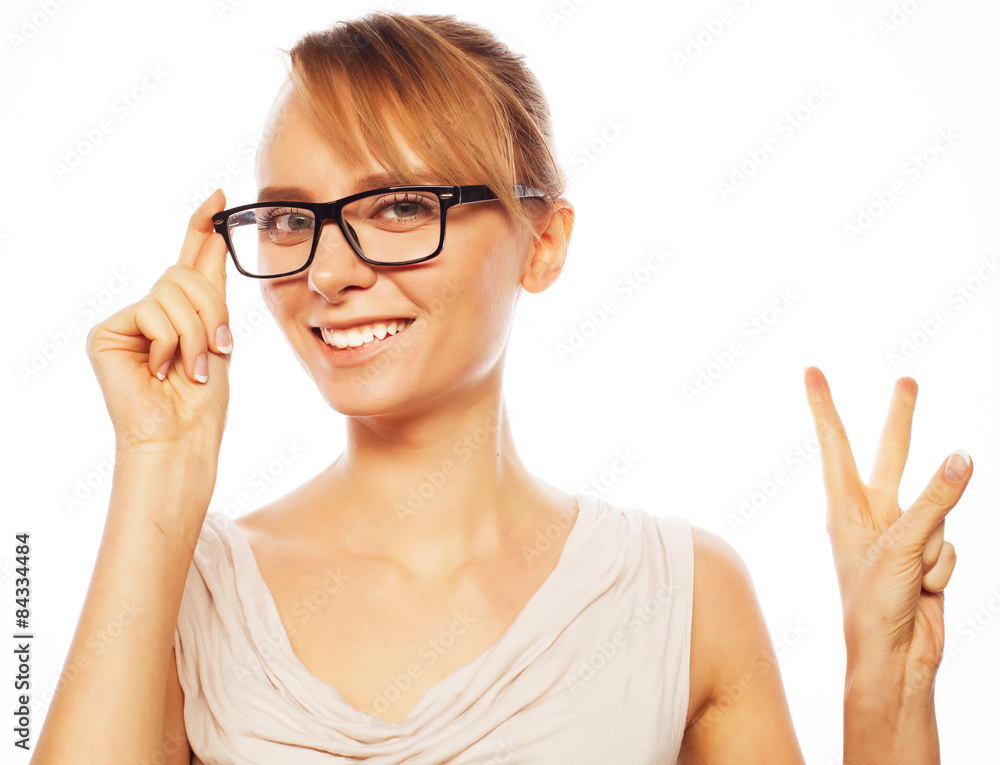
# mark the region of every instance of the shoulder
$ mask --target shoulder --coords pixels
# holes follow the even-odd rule
[[[734,547],[720,536],[692,525],[694,572],[692,617],[690,690],[687,729],[681,762],[728,761],[737,758],[744,762],[758,762],[749,753],[767,740],[772,741],[773,762],[801,762],[772,643],[748,567]]]
[[[720,536],[697,526],[691,526],[694,564],[693,627],[703,640],[708,638],[713,644],[736,640],[734,629],[745,630],[755,626],[760,614],[760,608],[750,572],[745,562],[734,547]]]
[[[696,602],[700,591],[704,606],[711,607],[717,598],[724,597],[744,596],[748,594],[754,594],[752,581],[749,570],[742,558],[734,547],[720,536],[703,528],[692,525],[691,530],[695,570]],[[742,588],[742,592],[734,592],[732,587]]]
[[[756,604],[756,596],[748,568],[734,547],[718,535],[692,524],[691,529],[694,565],[694,579],[692,613],[690,694],[688,724],[695,722],[712,702],[719,671],[717,660],[720,651],[726,655],[730,644],[739,633],[737,625],[746,622],[746,610],[750,601]]]

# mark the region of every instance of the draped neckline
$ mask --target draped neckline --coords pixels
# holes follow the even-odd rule
[[[457,694],[492,653],[504,650],[507,645],[518,639],[519,627],[536,612],[544,613],[550,594],[564,592],[561,582],[576,568],[572,562],[586,530],[596,518],[597,500],[583,494],[575,494],[578,510],[572,527],[566,537],[555,566],[531,596],[502,635],[475,658],[434,683],[416,701],[402,720],[395,722],[366,713],[356,708],[332,685],[311,672],[294,652],[275,600],[261,572],[249,541],[232,517],[221,515],[240,554],[234,548],[234,569],[246,568],[249,572],[254,601],[259,604],[259,616],[267,636],[266,645],[261,645],[258,636],[250,636],[259,649],[281,651],[291,669],[300,681],[309,683],[314,693],[344,719],[396,732],[414,723],[425,709],[441,696]],[[280,671],[272,666],[269,671]]]

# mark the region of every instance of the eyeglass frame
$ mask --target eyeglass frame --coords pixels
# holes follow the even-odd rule
[[[437,256],[444,247],[447,213],[450,208],[459,205],[498,200],[498,196],[486,185],[447,186],[443,185],[400,185],[368,190],[325,203],[289,201],[260,201],[223,210],[213,216],[213,227],[224,239],[235,266],[240,273],[251,278],[268,279],[293,275],[308,269],[314,259],[325,221],[332,220],[358,257],[371,265],[384,266],[403,266],[427,261]],[[347,232],[351,227],[343,218],[343,209],[349,204],[364,197],[388,192],[433,192],[439,199],[441,228],[437,247],[430,255],[406,261],[386,263],[371,259],[362,252],[360,244]],[[292,271],[271,275],[254,274],[247,271],[240,265],[230,238],[228,222],[231,215],[256,207],[277,207],[286,206],[312,211],[315,221],[315,228],[310,253],[304,265]],[[513,187],[517,198],[545,198],[544,193],[518,183]]]

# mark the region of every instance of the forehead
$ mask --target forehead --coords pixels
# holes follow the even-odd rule
[[[316,127],[305,106],[287,80],[277,95],[266,120],[255,164],[255,177],[259,198],[262,190],[276,187],[300,189],[312,198],[302,198],[302,193],[294,196],[302,201],[327,201],[371,188],[408,183],[443,183],[396,130],[391,133],[411,172],[405,177],[391,171],[372,157],[359,164],[349,162],[338,154]],[[348,128],[358,133],[360,128],[356,121]]]

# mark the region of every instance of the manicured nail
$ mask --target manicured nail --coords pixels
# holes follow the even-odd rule
[[[971,462],[971,457],[964,451],[958,448],[949,458],[945,468],[945,475],[950,481],[954,482],[960,480],[966,473]]]
[[[216,341],[219,352],[226,354],[230,353],[233,349],[231,336],[228,328],[226,325],[222,325],[217,329],[216,336]]]
[[[169,366],[170,360],[167,360],[161,365],[156,374],[157,378],[161,381],[165,379]]]
[[[207,354],[201,354],[196,359],[194,371],[194,376],[196,380],[202,383],[206,383],[208,379],[208,371]]]

